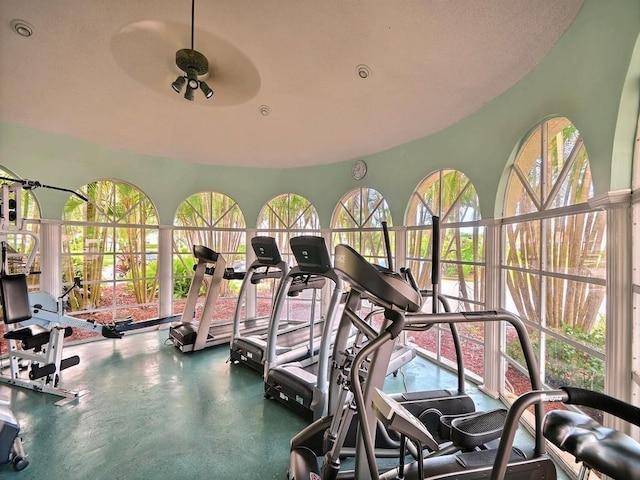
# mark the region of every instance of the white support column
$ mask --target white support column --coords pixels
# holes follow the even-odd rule
[[[606,258],[607,291],[606,297],[605,374],[605,393],[626,402],[631,402],[632,370],[633,359],[632,352],[633,331],[632,298],[632,266],[629,255],[632,250],[631,227],[630,191],[610,192],[589,202],[592,207],[606,207],[606,233],[607,237]],[[613,416],[605,415],[605,425],[629,434],[629,428],[625,423]]]
[[[500,308],[501,289],[502,287],[500,266],[501,262],[501,220],[492,219],[482,222],[486,226],[485,237],[485,305],[487,310],[496,310]],[[500,354],[503,326],[497,322],[486,322],[484,333],[484,365],[483,369],[484,383],[479,387],[483,392],[494,398],[498,398],[503,389],[504,383],[505,366]]]
[[[62,292],[61,252],[61,227],[60,222],[52,220],[42,219],[40,226],[40,261],[41,265],[40,284],[40,288],[57,298]],[[69,282],[74,279],[68,279]]]
[[[159,286],[159,318],[171,316],[173,313],[173,306],[172,302],[173,298],[173,226],[160,226],[158,240],[158,264]]]
[[[247,287],[246,291],[245,306],[246,318],[257,318],[257,285],[252,284]],[[251,246],[251,239],[258,235],[257,229],[246,229],[246,253],[245,264],[247,269],[257,258]]]

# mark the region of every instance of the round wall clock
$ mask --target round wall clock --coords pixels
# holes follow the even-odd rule
[[[367,164],[362,160],[358,160],[353,164],[352,169],[352,175],[354,179],[359,180],[363,179],[365,176],[367,172]]]

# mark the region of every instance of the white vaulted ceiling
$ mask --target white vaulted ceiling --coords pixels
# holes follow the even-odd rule
[[[138,153],[202,164],[271,167],[291,167],[334,163],[373,153],[437,132],[467,116],[509,88],[535,67],[570,25],[582,5],[582,0],[297,0],[196,0],[194,48],[209,58],[211,74],[207,81],[216,94],[207,101],[198,90],[192,103],[172,91],[170,84],[180,72],[175,65],[175,51],[190,47],[191,0],[0,0],[0,120]],[[10,26],[13,19],[22,19],[34,27],[32,37],[20,37]],[[358,75],[358,67],[365,64],[371,73],[365,80]]]

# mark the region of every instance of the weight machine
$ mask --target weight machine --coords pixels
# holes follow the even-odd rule
[[[0,382],[63,397],[57,404],[64,404],[86,393],[68,390],[60,386],[61,374],[63,370],[79,364],[80,360],[78,356],[63,358],[64,339],[72,334],[72,328],[78,328],[99,333],[108,338],[121,338],[123,334],[115,324],[102,324],[65,315],[64,304],[67,294],[79,284],[79,278],[75,280],[74,286],[61,296],[57,298],[47,292],[29,292],[27,276],[35,273],[32,269],[40,241],[36,233],[28,230],[22,216],[21,191],[42,187],[71,193],[88,202],[85,196],[69,189],[44,185],[37,181],[23,180],[0,177],[0,180],[11,182],[0,185],[0,245],[2,257],[0,276],[0,292],[2,296],[3,318],[6,331],[4,337],[8,342],[8,363],[9,375],[0,374]],[[8,238],[21,236],[32,240],[33,244],[28,254],[11,251]]]

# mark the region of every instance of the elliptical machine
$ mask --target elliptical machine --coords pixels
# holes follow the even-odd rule
[[[335,270],[352,287],[342,319],[360,330],[369,339],[353,358],[340,351],[348,377],[342,379],[342,393],[333,417],[324,417],[303,430],[291,440],[289,480],[356,478],[360,480],[408,478],[413,480],[432,479],[457,479],[474,480],[487,477],[532,480],[540,478],[556,480],[555,466],[546,455],[541,428],[543,413],[541,404],[535,404],[536,422],[535,445],[512,449],[512,439],[520,417],[517,410],[507,415],[503,409],[446,419],[451,433],[450,443],[443,447],[421,421],[391,397],[380,393],[395,338],[403,330],[425,330],[438,323],[467,323],[481,321],[510,322],[518,334],[533,387],[536,391],[542,388],[533,350],[523,323],[516,317],[505,312],[438,313],[425,315],[405,315],[420,310],[420,294],[397,274],[373,267],[349,246],[337,245],[335,259]],[[382,467],[384,473],[380,474],[375,450],[378,421],[400,434],[402,447],[399,452],[399,464],[396,468]],[[380,332],[370,332],[353,310],[351,302],[361,295],[365,295],[384,309],[385,321]],[[342,448],[352,428],[354,417],[357,427],[354,466],[352,473],[341,470]],[[506,476],[497,476],[496,471],[502,466]],[[405,465],[405,453],[414,459]],[[497,448],[495,444],[502,435]]]

